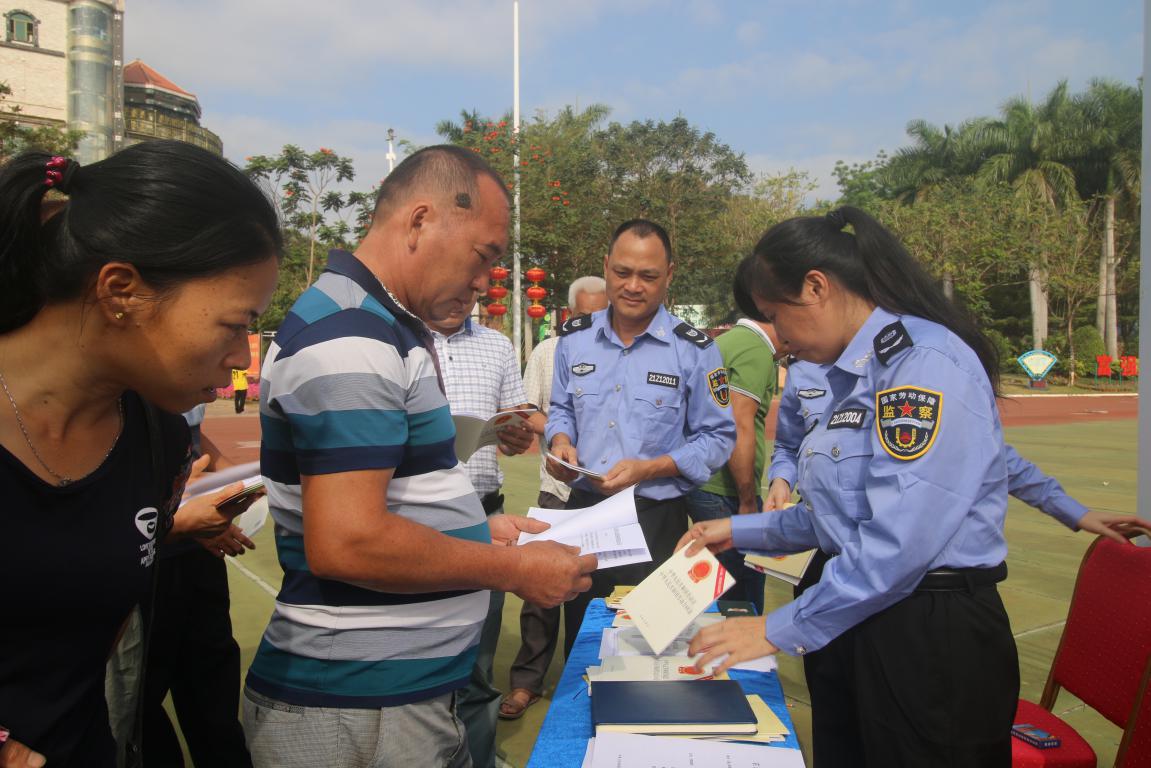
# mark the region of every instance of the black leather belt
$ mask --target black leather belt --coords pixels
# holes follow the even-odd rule
[[[969,568],[963,569],[943,568],[934,570],[927,573],[916,588],[916,591],[973,591],[977,588],[993,585],[1006,579],[1007,575],[1007,567],[1005,562],[989,568]]]

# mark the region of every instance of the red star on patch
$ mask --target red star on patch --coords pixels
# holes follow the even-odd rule
[[[900,412],[901,417],[910,417],[913,413],[915,409],[912,405],[906,403],[900,406]]]

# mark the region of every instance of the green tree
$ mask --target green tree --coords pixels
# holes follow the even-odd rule
[[[323,242],[321,234],[331,243],[343,243],[350,232],[350,226],[326,223],[325,214],[338,214],[349,205],[348,197],[332,188],[337,183],[354,180],[355,174],[352,161],[327,148],[308,153],[294,145],[285,145],[278,156],[253,156],[248,158],[244,171],[252,178],[264,183],[266,189],[279,204],[285,224],[306,233],[308,244],[308,255],[304,286],[310,285],[314,276],[316,244]]]
[[[841,192],[837,204],[854,206],[872,212],[878,209],[881,201],[893,198],[894,194],[888,186],[885,170],[889,160],[887,154],[881,150],[874,160],[849,164],[843,161],[837,161],[832,171]]]
[[[1059,83],[1038,105],[1023,97],[1011,98],[1002,108],[1002,118],[981,123],[978,134],[986,156],[975,175],[985,184],[1011,183],[1021,200],[1035,218],[1037,229],[1043,226],[1042,218],[1078,200],[1073,166],[1074,154],[1079,148],[1074,140],[1072,103],[1066,81]],[[1035,348],[1041,348],[1048,334],[1048,295],[1046,254],[1039,253],[1029,269],[1029,290],[1032,313],[1032,337]]]
[[[1118,357],[1118,336],[1116,275],[1122,264],[1115,240],[1117,206],[1125,204],[1136,218],[1140,195],[1141,169],[1142,89],[1107,80],[1093,80],[1087,91],[1073,99],[1079,115],[1083,151],[1076,172],[1080,195],[1086,200],[1093,200],[1093,212],[1100,221],[1102,232],[1098,274],[1096,326],[1104,340],[1108,355]]]
[[[83,135],[82,131],[19,122],[23,112],[20,106],[7,103],[12,93],[10,86],[5,81],[0,81],[0,163],[14,155],[27,150],[34,149],[61,156],[72,157]]]
[[[881,169],[882,187],[886,192],[902,202],[911,203],[931,194],[935,188],[959,177],[972,175],[978,168],[982,159],[982,145],[976,138],[983,121],[975,120],[962,123],[957,127],[946,125],[940,128],[924,120],[914,120],[908,123],[906,131],[913,144],[897,150],[886,165]]]

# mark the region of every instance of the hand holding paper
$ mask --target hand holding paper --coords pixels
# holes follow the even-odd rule
[[[518,540],[521,545],[540,540],[555,541],[576,547],[584,554],[595,553],[598,557],[600,568],[650,561],[651,557],[635,511],[634,488],[630,488],[591,507],[574,510],[549,510],[537,508],[529,509],[528,518],[549,523],[551,527],[540,533],[522,533]]]
[[[701,666],[706,666],[726,655],[716,668],[716,672],[723,672],[741,662],[777,653],[778,649],[765,638],[766,617],[747,617],[745,618],[730,618],[701,630],[692,641],[689,647],[689,655],[704,654],[697,662]]]

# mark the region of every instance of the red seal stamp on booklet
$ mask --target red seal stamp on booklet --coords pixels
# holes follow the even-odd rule
[[[708,577],[712,571],[711,563],[706,561],[700,561],[693,564],[689,572],[689,576],[693,583],[699,583]]]

